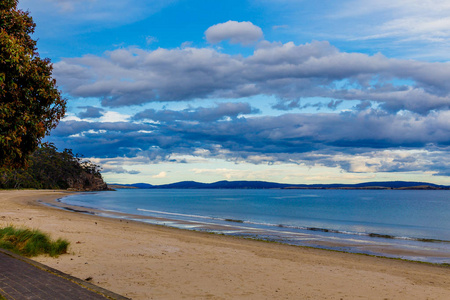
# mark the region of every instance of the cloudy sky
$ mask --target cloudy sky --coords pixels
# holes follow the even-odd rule
[[[104,179],[110,183],[144,182],[158,184],[187,180],[210,182],[221,180],[260,180],[290,183],[354,183],[366,181],[415,180],[450,185],[450,2],[446,0],[341,0],[214,0],[21,0],[19,6],[29,11],[38,25],[34,36],[38,41],[38,50],[42,57],[49,57],[54,64],[54,77],[69,105],[66,117],[47,139],[61,149],[70,148],[102,166]]]

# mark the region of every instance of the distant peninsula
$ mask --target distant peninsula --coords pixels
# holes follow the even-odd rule
[[[289,184],[260,181],[220,181],[212,183],[203,183],[192,181],[182,181],[182,182],[160,185],[153,185],[146,183],[122,184],[107,184],[111,188],[118,189],[122,188],[141,189],[344,189],[359,190],[363,189],[378,190],[450,190],[450,186],[446,186],[423,182],[397,181],[375,182],[367,182],[355,184],[313,184],[309,185],[305,184]]]

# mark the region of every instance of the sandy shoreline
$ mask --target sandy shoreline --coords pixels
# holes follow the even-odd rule
[[[64,201],[51,200],[46,202],[46,204],[63,209],[97,215],[105,217],[116,218],[127,220],[132,220],[152,224],[191,230],[230,235],[251,238],[264,238],[268,237],[268,240],[294,245],[296,245],[284,236],[279,237],[273,230],[265,231],[261,236],[261,230],[250,226],[242,226],[241,222],[237,221],[236,222],[230,221],[225,224],[221,224],[212,222],[199,222],[195,220],[179,220],[176,214],[170,218],[159,217],[137,214],[122,213],[117,211],[110,211],[100,210],[88,207],[83,207],[71,205]],[[295,236],[303,238],[300,245],[324,249],[333,249],[339,251],[366,254],[370,254],[376,256],[380,256],[435,263],[449,263],[450,252],[437,248],[436,244],[427,246],[425,245],[405,247],[380,241],[377,243],[367,243],[363,240],[359,240],[355,237],[339,240],[333,237],[326,239],[321,236],[315,236],[312,234],[299,233]],[[87,199],[92,196],[86,194]],[[136,209],[139,210],[146,211],[146,209]]]
[[[14,225],[40,229],[51,234],[53,238],[63,237],[71,242],[69,253],[58,258],[39,257],[35,260],[82,279],[91,277],[93,283],[112,291],[134,299],[334,299],[450,299],[450,268],[410,262],[261,242],[163,227],[122,220],[104,218],[96,216],[61,210],[46,206],[36,200],[49,201],[63,196],[65,192],[45,191],[0,191],[0,226]]]

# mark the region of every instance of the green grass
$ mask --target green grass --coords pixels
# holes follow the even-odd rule
[[[69,245],[68,241],[61,239],[54,241],[52,241],[48,235],[38,230],[22,229],[17,229],[11,226],[3,228],[0,228],[0,248],[6,249],[18,254],[30,257],[37,256],[43,254],[47,254],[53,257],[66,253]]]
[[[4,298],[1,294],[0,296],[0,300],[6,300],[6,298]]]

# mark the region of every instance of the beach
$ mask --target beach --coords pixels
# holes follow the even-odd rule
[[[96,215],[58,209],[44,204],[68,194],[63,191],[0,191],[0,227],[11,225],[39,229],[50,234],[54,238],[64,238],[70,241],[69,253],[56,258],[42,256],[32,259],[81,279],[88,279],[95,284],[132,299],[450,299],[450,267],[309,248],[257,241],[153,225],[125,220],[100,217]]]

